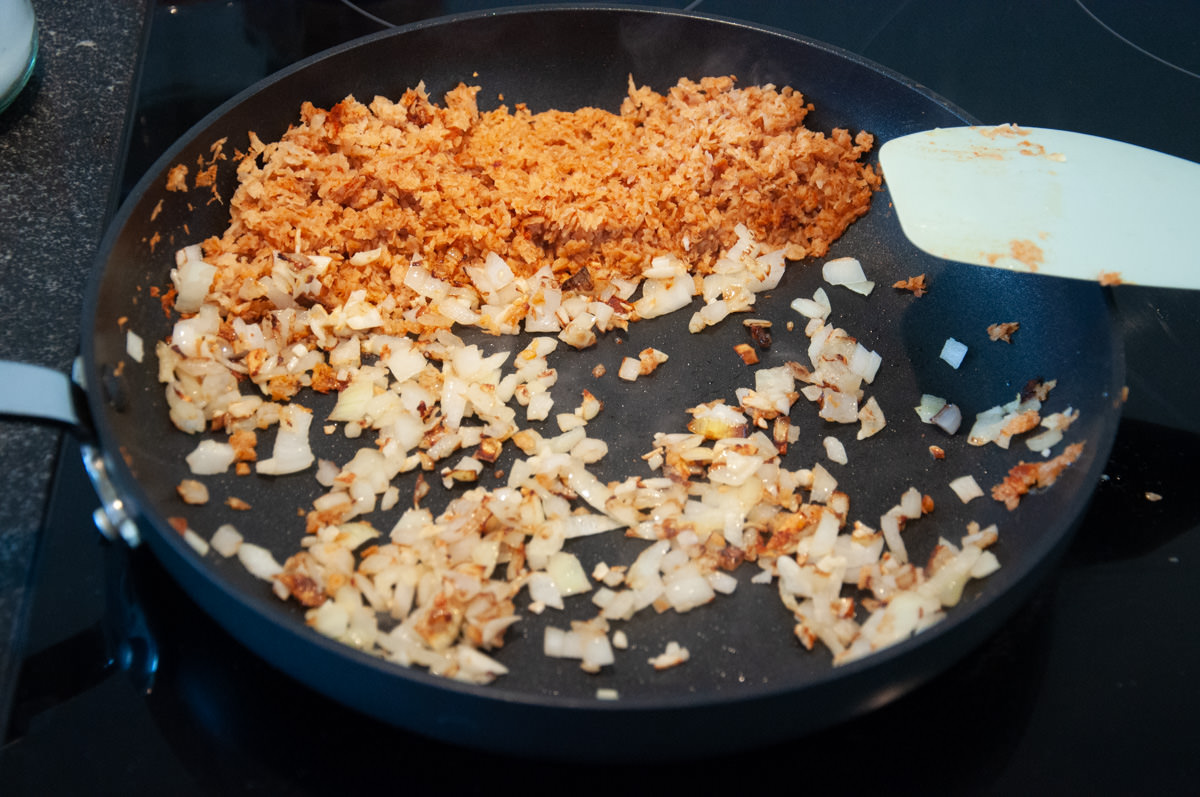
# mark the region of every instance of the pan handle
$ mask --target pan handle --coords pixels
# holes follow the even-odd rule
[[[56,422],[65,425],[84,437],[90,437],[91,430],[82,390],[77,381],[65,374],[47,367],[11,361],[0,361],[0,415],[5,415]]]
[[[102,535],[111,541],[122,540],[133,548],[140,543],[140,531],[127,510],[127,504],[117,490],[108,474],[109,465],[102,449],[96,442],[83,388],[80,363],[77,358],[73,370],[74,378],[48,367],[10,361],[0,361],[0,415],[52,422],[64,425],[80,440],[83,462],[101,504],[93,514],[94,523]]]

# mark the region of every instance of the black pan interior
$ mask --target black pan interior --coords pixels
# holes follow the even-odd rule
[[[1123,363],[1101,287],[951,264],[920,254],[903,238],[884,190],[829,255],[855,255],[879,285],[869,298],[829,287],[836,322],[884,357],[874,391],[890,424],[877,438],[856,446],[852,428],[828,428],[802,399],[792,414],[803,435],[784,462],[794,469],[823,460],[819,440],[830,433],[846,441],[851,464],[830,467],[853,498],[851,514],[872,525],[910,484],[932,495],[940,508],[906,534],[915,556],[926,555],[940,534],[957,540],[969,520],[1000,524],[1002,571],[972,586],[946,623],[869,660],[834,670],[826,653],[800,649],[774,589],[743,583],[736,595],[684,615],[637,618],[626,627],[635,646],[599,677],[541,655],[541,627],[566,617],[531,618],[516,625],[499,657],[513,672],[487,688],[464,686],[385,664],[310,633],[297,608],[280,602],[236,562],[197,556],[171,529],[165,518],[183,515],[205,537],[227,520],[282,559],[297,549],[304,523],[296,516],[320,491],[312,480],[224,476],[208,480],[216,500],[203,509],[184,507],[174,492],[196,441],[170,428],[152,353],[139,365],[126,355],[125,329],[135,330],[152,347],[171,327],[152,289],[168,285],[174,249],[222,230],[228,209],[204,189],[183,193],[165,191],[167,169],[209,158],[211,143],[227,137],[226,154],[245,147],[248,130],[269,141],[287,129],[305,100],[327,108],[350,93],[365,101],[376,94],[394,97],[422,80],[434,98],[463,81],[482,86],[480,104],[525,102],[534,110],[592,105],[617,110],[630,78],[664,91],[682,77],[735,74],[741,83],[794,85],[815,105],[809,127],[869,130],[879,142],[914,131],[972,121],[961,111],[885,69],[820,43],[735,22],[681,13],[579,6],[490,12],[419,25],[370,37],[302,63],[240,95],[202,121],[149,171],[120,212],[105,239],[86,307],[86,362],[98,432],[153,551],[196,600],[239,638],[290,676],[377,717],[443,739],[508,751],[579,756],[618,755],[638,757],[744,746],[806,732],[883,702],[941,670],[1002,622],[1062,548],[1100,475],[1115,430]],[[612,451],[596,472],[606,481],[637,473],[654,432],[681,429],[684,408],[752,384],[752,374],[732,352],[747,337],[738,318],[694,337],[686,332],[687,312],[637,325],[578,356],[562,349],[550,362],[561,370],[555,395],[564,407],[586,386],[606,403],[597,425]],[[923,391],[950,397],[967,416],[1014,397],[1026,380],[1058,379],[1050,408],[1082,411],[1071,438],[1087,440],[1084,457],[1050,490],[1028,498],[1014,513],[987,499],[962,507],[946,483],[969,472],[986,488],[1029,451],[975,448],[919,422],[912,408]],[[796,264],[754,313],[777,322],[765,367],[806,357],[802,321],[787,305],[822,285],[819,269]],[[621,355],[657,346],[672,358],[651,377],[629,385],[614,378]],[[585,563],[630,561],[639,548],[622,539],[592,538],[573,547]],[[673,639],[693,651],[690,663],[658,674],[645,663]],[[937,359],[943,342],[951,335],[971,348],[957,371]],[[921,298],[889,288],[894,281],[925,272],[933,290]],[[1022,327],[1011,344],[990,342],[987,325],[1018,320]],[[520,348],[526,341],[466,336],[491,350]],[[218,196],[232,194],[233,169],[228,161],[219,169]],[[234,494],[257,508],[237,515],[220,501]],[[332,442],[324,455],[348,458],[356,445]],[[619,701],[596,701],[601,686],[618,689]],[[938,463],[927,452],[933,442],[948,452]],[[585,598],[567,616],[590,616]],[[609,376],[598,380],[589,373],[604,362]],[[376,521],[386,531],[400,511]]]

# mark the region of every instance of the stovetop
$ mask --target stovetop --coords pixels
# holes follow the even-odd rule
[[[1193,586],[1200,566],[1200,503],[1193,499],[1192,474],[1200,452],[1200,423],[1193,408],[1200,395],[1200,301],[1182,292],[1130,288],[1115,292],[1116,319],[1126,340],[1131,394],[1107,471],[1063,563],[999,632],[943,675],[878,710],[813,735],[748,753],[680,763],[581,767],[463,750],[391,728],[337,705],[280,674],[239,645],[192,603],[145,552],[102,543],[91,522],[95,502],[72,441],[63,445],[37,558],[21,673],[0,726],[0,792],[8,794],[317,794],[382,786],[411,793],[480,793],[509,788],[588,794],[768,788],[778,780],[802,789],[830,785],[870,793],[1190,793],[1200,772],[1191,721],[1200,711],[1200,646],[1190,643],[1200,600]],[[976,4],[879,0],[849,3],[700,2],[696,10],[772,25],[850,49],[922,82],[983,120],[1067,128],[1118,138],[1200,161],[1200,50],[1196,4],[1177,3],[1135,15],[1119,2],[1061,0]],[[276,2],[186,2],[154,6],[122,182],[127,191],[163,150],[201,116],[255,80],[318,50],[378,30],[378,24],[336,0]],[[499,5],[493,2],[360,2],[369,13],[397,22]]]

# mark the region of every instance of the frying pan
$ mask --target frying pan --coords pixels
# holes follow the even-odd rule
[[[182,505],[174,488],[188,473],[183,459],[198,441],[171,428],[152,352],[139,364],[126,353],[126,330],[133,330],[149,344],[169,334],[171,323],[151,291],[168,284],[174,249],[220,232],[228,209],[205,188],[184,194],[165,190],[169,168],[209,158],[212,142],[227,137],[226,153],[245,148],[249,130],[267,142],[283,134],[305,100],[325,108],[346,97],[396,96],[422,80],[434,98],[462,82],[481,84],[480,105],[526,102],[534,111],[590,105],[617,110],[630,77],[663,92],[681,77],[734,74],[741,84],[793,85],[816,106],[806,123],[817,130],[869,130],[879,142],[918,130],[975,121],[918,85],[859,57],[792,34],[704,15],[624,7],[514,8],[446,18],[369,36],[297,64],[235,97],[197,124],[148,171],[115,217],[102,243],[85,302],[82,372],[99,458],[123,511],[166,569],[208,614],[284,674],[378,719],[442,740],[506,753],[576,758],[649,759],[736,750],[806,734],[884,703],[937,674],[989,635],[1013,612],[1063,550],[1101,473],[1117,427],[1123,363],[1104,291],[1096,285],[956,265],[930,259],[905,242],[884,189],[828,256],[856,256],[879,286],[870,297],[830,288],[834,321],[882,355],[884,363],[873,390],[889,421],[877,438],[858,444],[851,429],[827,426],[801,400],[792,415],[802,434],[783,462],[792,469],[821,461],[820,439],[830,433],[846,441],[850,462],[830,468],[851,498],[851,514],[872,526],[910,484],[933,496],[939,508],[905,532],[910,552],[920,562],[941,535],[956,541],[969,520],[999,524],[1001,571],[971,586],[946,620],[916,637],[863,660],[834,669],[827,653],[802,649],[773,587],[751,584],[745,567],[737,593],[683,615],[639,616],[624,626],[632,643],[613,666],[597,676],[541,654],[541,629],[593,614],[586,598],[516,624],[497,656],[511,671],[490,686],[467,685],[392,665],[320,636],[306,627],[299,607],[281,602],[235,560],[193,552],[166,520],[181,515],[205,537],[226,521],[282,559],[299,549],[305,509],[319,490],[310,478],[207,477],[214,500],[202,508]],[[611,454],[594,469],[603,481],[640,473],[653,432],[682,429],[685,408],[752,385],[752,373],[732,351],[746,337],[739,318],[690,336],[686,312],[633,325],[627,334],[604,336],[592,350],[553,356],[560,408],[587,386],[606,404],[588,433],[608,440]],[[922,392],[952,397],[967,416],[1013,398],[1027,380],[1058,379],[1052,403],[1081,410],[1070,439],[1087,441],[1083,456],[1052,488],[1028,497],[1011,513],[989,499],[962,506],[945,485],[971,472],[983,486],[998,483],[1022,452],[968,447],[962,434],[947,438],[911,411]],[[806,358],[802,321],[787,305],[821,286],[820,268],[796,263],[753,313],[777,321],[764,367]],[[571,548],[585,564],[630,562],[640,548],[618,535],[581,539]],[[614,378],[620,357],[650,345],[671,356],[656,373],[630,385]],[[675,640],[693,653],[687,664],[659,673],[645,663]],[[319,455],[345,462],[356,445],[336,435],[315,442]],[[948,336],[969,344],[968,357],[957,370],[937,358]],[[924,272],[933,290],[921,298],[886,287],[897,280]],[[1012,344],[990,342],[985,327],[1000,320],[1022,323]],[[491,351],[521,348],[525,340],[463,335]],[[235,171],[227,162],[218,171],[216,196],[231,197]],[[255,508],[235,516],[219,498],[237,495]],[[333,400],[304,397],[320,419]],[[617,689],[617,700],[597,700],[598,688]],[[934,442],[948,452],[940,462],[927,453]],[[610,377],[591,376],[596,363],[606,363]]]

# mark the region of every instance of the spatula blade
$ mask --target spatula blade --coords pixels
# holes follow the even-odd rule
[[[965,127],[934,129],[890,140],[879,151],[881,169],[903,231],[918,248],[947,260],[1115,284],[1123,283],[1200,289],[1200,164],[1132,145],[1081,133],[1006,125],[997,127]]]

